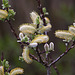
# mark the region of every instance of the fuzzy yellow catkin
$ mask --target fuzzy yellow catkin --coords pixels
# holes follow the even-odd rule
[[[70,26],[69,28],[69,32],[75,36],[75,27],[74,26]]]
[[[50,31],[51,27],[52,27],[50,23],[48,24],[46,25],[48,26],[43,26],[40,30],[41,33],[44,33],[46,31]]]
[[[2,66],[0,66],[0,75],[4,75],[4,67]]]
[[[34,38],[31,42],[32,43],[44,43],[48,42],[49,38],[47,35],[38,35],[38,36]]]
[[[8,15],[8,12],[5,10],[0,9],[0,18],[1,18],[5,19]]]
[[[33,22],[33,24],[37,24],[36,21],[37,17],[39,17],[39,20],[40,24],[43,24],[43,22],[37,12],[34,11],[30,13],[30,16]]]
[[[72,40],[73,36],[74,37],[69,31],[63,30],[57,30],[55,33],[56,37],[61,38],[67,40]]]
[[[24,58],[25,62],[29,64],[32,63],[32,60],[29,56],[29,49],[26,45],[23,49],[23,55],[22,53],[23,57],[23,60]]]
[[[10,75],[12,75],[23,74],[23,69],[21,68],[14,68],[16,69],[12,69],[10,72]]]
[[[33,26],[25,24],[24,24],[20,26],[19,29],[22,33],[27,34],[34,34],[34,33],[36,30]]]

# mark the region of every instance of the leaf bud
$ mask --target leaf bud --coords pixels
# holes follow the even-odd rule
[[[50,46],[49,51],[52,51],[50,50],[54,51],[54,43],[52,42],[50,42]]]
[[[46,43],[44,46],[45,51],[49,51],[49,45]]]

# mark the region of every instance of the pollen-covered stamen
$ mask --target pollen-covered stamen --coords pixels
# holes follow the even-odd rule
[[[68,31],[63,30],[59,30],[55,32],[56,37],[61,38],[67,40],[72,40],[72,39],[74,36]]]
[[[0,75],[4,75],[4,70],[3,66],[0,66]]]
[[[25,61],[26,62],[29,64],[32,63],[32,60],[29,56],[29,49],[26,45],[23,50],[23,54],[22,52],[23,58]]]
[[[0,9],[0,18],[4,18],[4,19],[8,16],[8,12],[5,10]]]
[[[21,68],[14,68],[16,69],[12,69],[10,72],[10,75],[12,75],[23,74],[23,69]]]
[[[31,42],[32,43],[44,43],[48,42],[49,38],[47,35],[38,35],[38,36],[34,38]]]

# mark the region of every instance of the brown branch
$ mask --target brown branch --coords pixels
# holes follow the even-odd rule
[[[36,48],[37,55],[38,53],[39,61],[40,63],[44,64],[44,63],[40,54],[38,49],[38,45]]]
[[[1,60],[2,62],[4,58],[4,53],[2,51]]]
[[[67,50],[63,53],[61,55],[48,65],[50,67],[54,64],[64,56],[74,47],[74,42],[73,45]]]
[[[44,17],[45,17],[43,12],[42,7],[40,0],[36,0],[38,3],[38,8],[40,11],[41,15],[40,16],[43,21],[43,25],[46,26],[46,22]]]
[[[39,53],[42,54],[46,53],[46,51],[42,51],[42,52]]]
[[[57,74],[58,75],[60,75],[59,71],[56,66],[57,65],[53,64],[53,68],[54,68]],[[50,59],[52,63],[53,61],[53,60],[50,54]]]
[[[10,27],[11,31],[17,39],[18,41],[19,38],[14,29],[10,22],[10,20],[6,20],[8,23]]]
[[[37,61],[38,63],[39,61],[34,55],[30,54],[29,54],[32,59]]]
[[[51,75],[50,67],[46,67],[47,71],[47,75]]]
[[[10,21],[7,20],[8,23],[10,27],[11,31],[17,39],[18,41],[19,38],[15,31],[14,27],[13,29],[11,22],[10,24]],[[30,54],[31,58],[37,61],[38,63],[38,60],[34,55]],[[25,43],[19,42],[20,45],[23,50],[24,44],[28,44],[30,43],[26,43],[24,42]]]

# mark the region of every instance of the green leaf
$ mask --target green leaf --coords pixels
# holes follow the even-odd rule
[[[24,60],[22,56],[19,56],[19,61],[20,59],[23,63]]]
[[[39,15],[36,19],[36,24],[38,25],[40,23],[39,20]]]
[[[1,60],[1,62],[4,67],[4,68],[8,69],[9,67],[9,63],[8,60],[7,62],[5,58],[2,62]]]
[[[9,75],[9,73],[7,72],[5,72],[5,75]]]
[[[9,1],[7,0],[2,0],[2,4],[3,2],[2,7],[3,9],[11,7],[11,5],[9,5]]]
[[[7,19],[9,20],[10,19],[14,20],[14,16],[16,13],[16,11],[15,13],[13,9],[8,9],[8,15]]]

